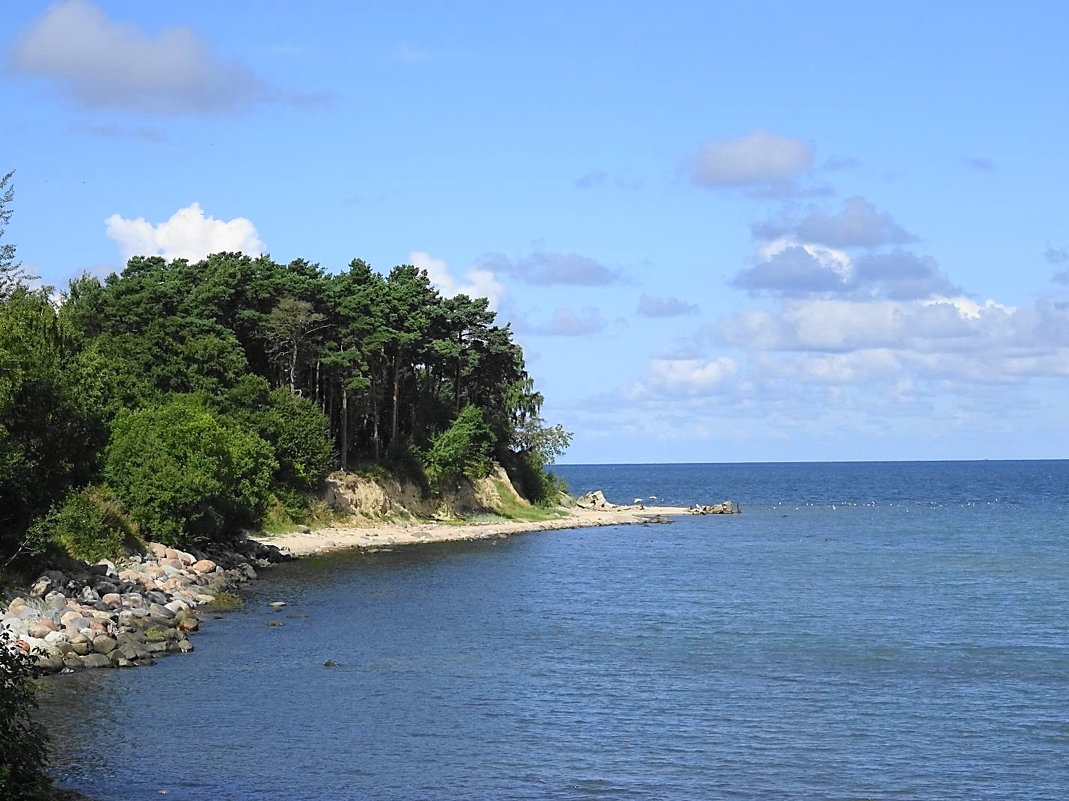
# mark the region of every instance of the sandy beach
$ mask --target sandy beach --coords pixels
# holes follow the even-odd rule
[[[411,545],[496,538],[515,534],[540,531],[618,525],[644,524],[659,517],[674,517],[690,513],[684,507],[634,506],[620,506],[615,508],[598,510],[575,508],[566,509],[563,517],[541,521],[504,521],[457,523],[435,522],[405,522],[371,523],[364,527],[350,526],[327,527],[309,532],[296,532],[278,535],[261,535],[255,538],[295,556],[304,556],[351,548],[386,548]]]

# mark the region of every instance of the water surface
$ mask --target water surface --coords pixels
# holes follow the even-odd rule
[[[304,799],[1064,799],[1069,778],[1069,462],[581,466],[560,468],[576,492],[599,488],[620,502],[657,495],[659,503],[738,501],[745,513],[734,517],[687,517],[672,525],[544,532],[491,543],[468,543],[312,559],[274,569],[253,587],[245,610],[205,624],[194,655],[167,658],[151,669],[83,674],[54,682],[48,707],[59,728],[58,772],[65,784],[107,801],[153,798],[297,801]],[[274,599],[289,603],[280,613],[266,606]]]

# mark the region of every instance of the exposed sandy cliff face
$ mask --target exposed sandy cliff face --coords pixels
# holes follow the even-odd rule
[[[429,497],[417,483],[388,476],[362,475],[338,471],[327,477],[325,499],[337,511],[358,521],[362,519],[369,521],[439,518],[448,519],[479,511],[497,511],[503,508],[530,504],[519,495],[502,467],[495,465],[489,476],[474,481],[460,480],[439,498]]]

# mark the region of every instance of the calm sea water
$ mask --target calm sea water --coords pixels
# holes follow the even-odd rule
[[[192,656],[167,658],[151,669],[83,674],[51,683],[46,706],[58,734],[58,774],[65,784],[106,801],[180,800],[290,801],[338,799],[1065,799],[1069,785],[1069,461],[954,463],[579,466],[559,468],[575,492],[599,488],[617,502],[655,495],[665,504],[737,500],[745,513],[734,517],[687,517],[672,525],[547,532],[491,543],[422,547],[386,553],[313,559],[273,570],[254,586],[246,609],[206,624]],[[266,606],[275,599],[290,604],[278,614]]]

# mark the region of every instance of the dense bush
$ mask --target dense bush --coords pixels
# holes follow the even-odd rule
[[[277,467],[270,445],[255,434],[244,431],[237,424],[207,407],[199,398],[180,394],[161,404],[121,415],[115,422],[112,439],[106,451],[105,476],[139,526],[142,537],[173,543],[189,539],[218,539],[233,527],[256,524],[266,509],[270,496],[271,478]]]
[[[452,425],[435,437],[423,460],[427,478],[432,488],[440,490],[451,481],[462,476],[473,478],[486,477],[491,467],[490,454],[493,443],[493,435],[484,420],[482,412],[476,406],[468,405],[460,413]]]
[[[0,303],[0,554],[18,552],[31,519],[44,513],[72,487],[86,484],[92,478],[98,453],[107,438],[98,407],[85,393],[68,338],[47,297],[20,288]]]
[[[312,490],[330,470],[334,462],[333,444],[328,418],[314,403],[284,388],[271,390],[267,381],[257,376],[246,376],[225,396],[222,408],[227,414],[253,431],[271,445],[278,465],[274,478],[276,488],[283,487],[299,490]]]
[[[510,453],[501,454],[499,457],[513,484],[522,496],[532,503],[542,506],[554,506],[560,503],[562,495],[567,495],[568,489],[566,483],[547,469],[538,454],[529,452],[520,454]]]
[[[0,797],[6,801],[43,801],[49,798],[48,791],[50,783],[44,773],[48,756],[49,745],[46,733],[32,718],[35,700],[29,684],[35,673],[31,657],[12,645],[10,632],[0,629]]]
[[[135,527],[112,490],[105,486],[92,486],[71,494],[31,527],[31,539],[38,543],[51,542],[62,548],[69,556],[93,563],[103,559],[115,559],[139,548],[141,544],[137,538]]]

